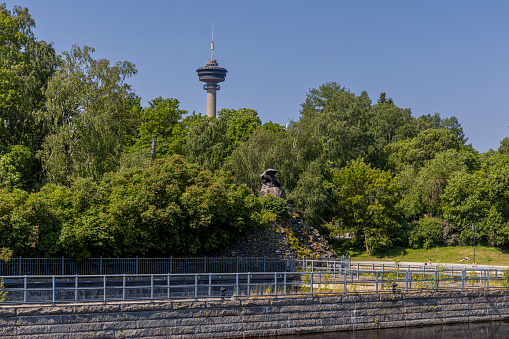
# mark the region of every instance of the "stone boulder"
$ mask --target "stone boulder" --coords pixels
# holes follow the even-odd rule
[[[286,195],[285,190],[279,187],[269,187],[271,188],[263,189],[259,192],[259,196],[261,197],[265,196],[270,195],[286,200]]]

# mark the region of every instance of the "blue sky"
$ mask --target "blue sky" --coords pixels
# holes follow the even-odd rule
[[[257,110],[263,122],[271,121],[284,124],[299,117],[300,104],[304,102],[307,91],[334,80],[357,94],[366,89],[374,103],[383,90],[401,107],[411,109],[414,116],[438,112],[444,117],[457,116],[473,146],[481,152],[498,148],[501,140],[509,135],[508,97],[509,93],[509,2],[497,1],[285,1],[173,1],[89,0],[85,1],[29,0],[10,1],[5,2],[10,10],[13,5],[27,6],[36,22],[35,34],[39,39],[53,42],[57,52],[69,50],[73,44],[90,46],[96,49],[95,57],[114,61],[126,60],[136,64],[139,73],[129,81],[144,104],[157,96],[178,98],[182,109],[204,113],[206,109],[206,94],[195,72],[198,67],[204,66],[210,55],[211,26],[214,21],[215,55],[220,65],[228,69],[228,74],[217,96],[217,108],[251,108]]]

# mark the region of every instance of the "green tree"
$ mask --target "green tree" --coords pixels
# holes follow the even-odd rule
[[[418,119],[422,122],[426,129],[432,128],[433,129],[446,129],[452,132],[458,139],[462,144],[466,143],[468,139],[465,135],[462,127],[458,119],[454,116],[447,118],[441,118],[439,113],[432,114],[434,115],[429,114],[420,116]]]
[[[509,152],[509,138],[505,137],[500,143],[500,147],[498,149],[499,152],[503,154],[508,154]]]
[[[261,121],[256,110],[246,108],[242,108],[237,110],[231,109],[222,109],[218,114],[219,119],[227,119],[227,132],[226,132],[230,139],[230,153],[249,137],[249,136],[253,131],[261,126]]]
[[[180,152],[185,156],[187,160],[194,162],[207,169],[215,171],[224,167],[233,151],[249,138],[253,131],[260,127],[261,122],[256,111],[249,109],[243,108],[238,110],[226,109],[219,111],[217,119],[205,118],[197,119],[196,117],[189,121],[185,121],[188,125],[182,124],[178,126],[175,140],[182,140]],[[187,132],[183,137],[183,132]]]
[[[22,105],[22,77],[27,71],[29,62],[26,55],[22,52],[25,45],[27,44],[28,38],[21,30],[20,24],[12,17],[10,11],[6,10],[4,3],[0,7],[0,105],[0,110],[2,121],[2,139],[8,146],[13,130],[13,126],[19,118],[16,114]]]
[[[301,130],[296,124],[292,124],[287,130],[260,128],[254,130],[250,137],[236,149],[228,159],[225,168],[230,171],[237,182],[247,184],[254,193],[258,193],[261,187],[261,181],[258,176],[268,168],[274,168],[279,170],[277,177],[282,186],[287,192],[291,192],[297,185],[301,174],[307,170],[309,166],[314,160],[323,156],[323,147],[320,141],[312,136],[309,132]]]
[[[225,173],[204,171],[195,164],[187,163],[178,155],[155,160],[155,165],[145,170],[136,169],[117,174],[110,174],[97,184],[88,180],[76,182],[71,190],[75,193],[74,221],[65,223],[60,236],[60,242],[65,252],[75,257],[86,257],[94,255],[129,256],[137,255],[154,256],[185,255],[203,255],[216,251],[239,237],[246,231],[258,224],[260,207],[258,199],[253,196],[245,186],[233,184]]]
[[[396,141],[403,140],[417,136],[418,132],[417,124],[415,118],[412,117],[410,109],[404,109],[397,107],[391,99],[384,101],[380,98],[377,104],[372,107],[373,115],[372,125],[379,143],[383,147],[388,144]]]
[[[141,123],[138,128],[138,138],[134,147],[136,149],[150,149],[153,142],[157,153],[166,154],[171,152],[171,148],[173,136],[173,131],[187,111],[179,109],[179,100],[171,98],[163,99],[161,96],[149,102],[149,106],[141,111]]]
[[[34,168],[35,160],[33,155],[27,147],[20,145],[16,145],[8,148],[6,154],[0,154],[0,187],[10,190],[14,188],[22,188],[28,190],[31,188],[34,183]]]
[[[118,169],[123,144],[124,132],[129,129],[126,125],[132,122],[131,115],[134,107],[140,103],[131,91],[131,87],[123,81],[136,73],[134,65],[128,62],[119,62],[112,67],[106,59],[94,60],[90,55],[94,50],[86,46],[81,48],[74,45],[70,52],[63,52],[64,59],[59,70],[51,79],[46,90],[46,107],[42,115],[49,132],[45,139],[42,151],[39,154],[48,177],[52,182],[69,185],[76,177],[92,177],[98,180],[104,173]]]
[[[472,161],[471,157],[474,156],[470,152],[451,149],[437,154],[433,159],[426,161],[422,168],[416,169],[412,167],[408,167],[397,175],[400,191],[402,198],[399,207],[407,218],[421,218],[424,214],[434,217],[442,215],[442,205],[441,198],[450,179],[459,173],[464,174],[468,172],[468,164]]]
[[[459,151],[462,147],[462,143],[453,133],[448,130],[444,130],[428,129],[420,133],[414,138],[396,142],[387,145],[384,149],[388,156],[388,167],[398,172],[409,166],[418,169],[423,166],[428,161],[432,159],[439,153],[450,149]]]
[[[326,162],[319,158],[309,164],[307,170],[300,174],[295,188],[289,192],[287,196],[289,201],[293,203],[295,207],[302,215],[306,223],[318,227],[321,233],[330,231],[321,227],[323,225],[331,221],[336,214],[337,201],[334,192],[334,186],[332,182],[333,172],[330,162]]]
[[[427,249],[443,245],[443,220],[436,218],[421,218],[410,233],[409,244],[412,248],[416,249],[420,248]]]
[[[374,145],[374,132],[371,128],[371,121],[373,114],[368,104],[366,96],[357,96],[338,84],[334,82],[322,85],[317,89],[310,89],[302,106],[299,122],[300,129],[306,131],[321,141],[325,148],[328,160],[333,162],[336,168],[340,168],[350,160],[364,158],[369,162],[374,161],[379,157],[379,152]]]
[[[7,247],[13,250],[16,256],[21,255],[31,257],[47,257],[61,253],[59,244],[57,240],[64,222],[70,218],[72,214],[69,208],[72,200],[69,192],[64,186],[46,185],[39,192],[30,194],[15,188],[12,192],[0,189],[0,213],[1,217],[0,228],[0,246]]]
[[[351,231],[355,234],[354,243],[365,246],[367,254],[376,254],[392,246],[401,235],[400,227],[396,220],[397,216],[394,210],[398,198],[397,189],[397,183],[390,173],[374,168],[360,160],[351,161],[333,176],[338,202],[338,219],[342,221],[344,228]]]
[[[509,193],[507,189],[509,182],[509,155],[495,152],[489,152],[481,156],[481,169],[471,174],[457,175],[451,179],[443,195],[444,217],[461,237],[464,243],[472,244],[474,230],[471,225],[476,224],[476,238],[479,243],[491,246],[509,247]]]
[[[50,77],[54,74],[58,61],[56,54],[52,46],[44,41],[39,41],[33,36],[32,28],[36,25],[26,8],[15,6],[12,12],[6,9],[5,4],[0,4],[0,121],[0,141],[5,146],[10,146],[18,144],[26,146],[32,151],[39,149],[43,139],[45,131],[41,122],[37,117],[37,111],[44,106],[44,91]]]
[[[230,154],[230,136],[227,134],[228,126],[227,120],[223,118],[216,119],[210,118],[205,118],[194,122],[189,129],[182,145],[182,153],[187,160],[199,164],[202,168],[214,171],[221,169],[224,166],[226,159]]]

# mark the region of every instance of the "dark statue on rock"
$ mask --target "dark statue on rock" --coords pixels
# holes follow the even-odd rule
[[[276,178],[275,174],[279,171],[274,169],[267,169],[260,175],[260,179],[264,180],[262,184],[261,192],[260,190],[259,195],[260,196],[272,195],[279,198],[286,199],[286,195],[285,191],[281,187],[281,185]]]
[[[275,175],[278,171],[279,170],[271,169],[267,169],[260,175],[260,179],[265,180],[262,184],[262,190],[271,188],[272,187],[281,187],[281,185],[276,178]]]

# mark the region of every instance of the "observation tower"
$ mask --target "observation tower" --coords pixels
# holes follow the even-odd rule
[[[216,91],[220,90],[219,82],[225,81],[227,70],[224,68],[218,67],[218,62],[214,58],[213,54],[214,50],[214,43],[212,39],[211,46],[211,57],[206,64],[205,67],[201,67],[196,70],[199,77],[199,81],[205,82],[203,89],[207,91],[207,108],[206,113],[208,117],[216,117]]]

